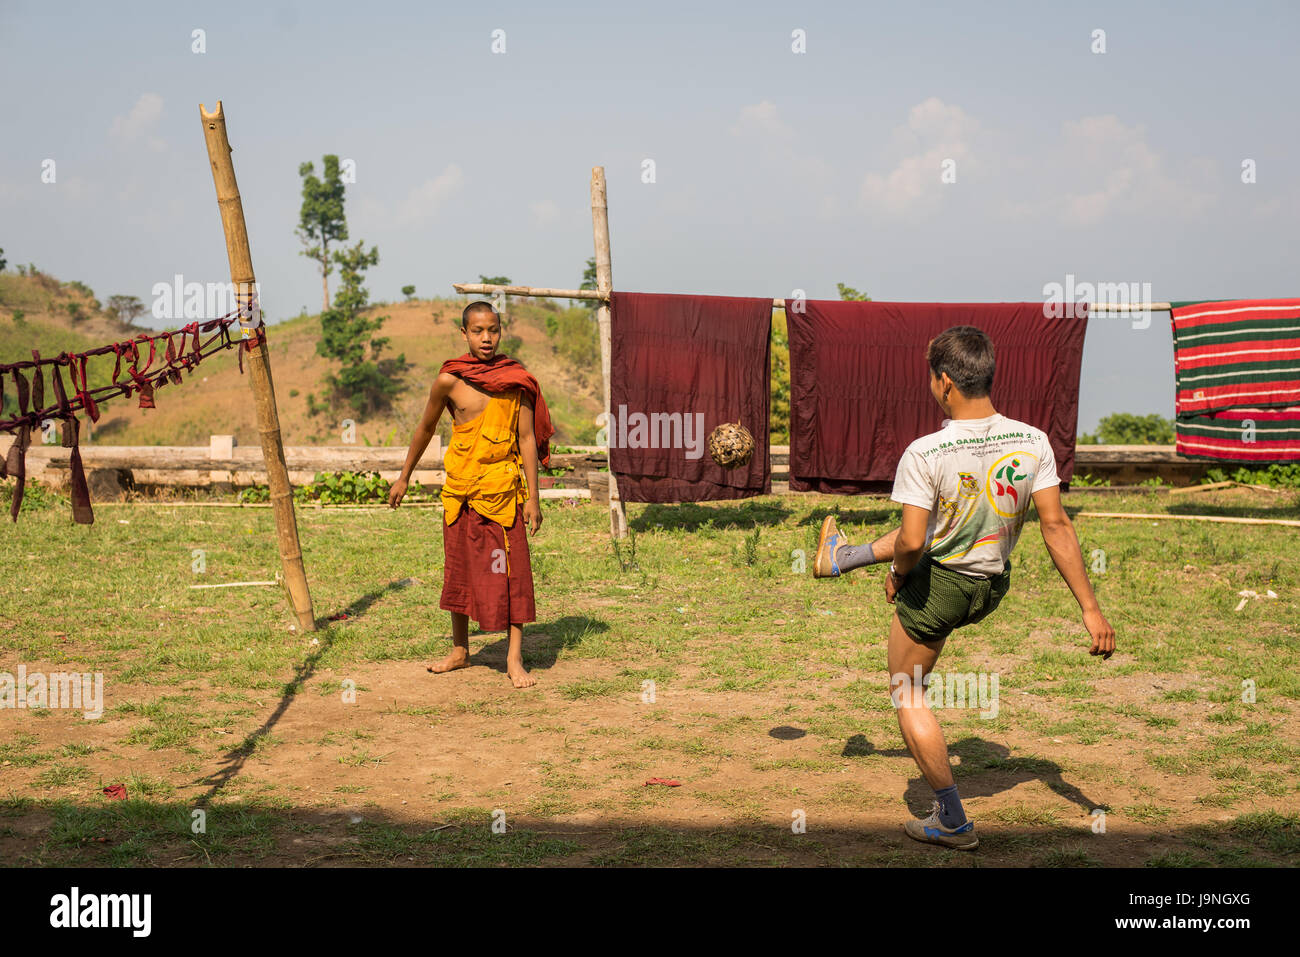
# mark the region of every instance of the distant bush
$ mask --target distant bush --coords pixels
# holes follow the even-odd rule
[[[1102,418],[1095,433],[1080,435],[1077,443],[1081,445],[1170,445],[1175,443],[1175,425],[1173,420],[1156,414],[1141,416],[1128,413],[1116,413]]]
[[[555,352],[569,363],[577,374],[583,379],[600,368],[599,332],[593,314],[584,308],[571,308],[545,316],[546,332],[550,338]]]

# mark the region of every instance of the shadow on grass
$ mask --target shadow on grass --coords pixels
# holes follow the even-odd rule
[[[561,652],[576,647],[589,637],[606,633],[611,629],[605,620],[579,615],[561,617],[551,622],[525,625],[522,643],[525,667],[547,669],[554,666]],[[471,664],[497,666],[504,674],[509,634],[504,634],[499,639],[471,654]],[[481,636],[485,632],[475,632]]]
[[[219,770],[199,780],[201,784],[208,786],[208,790],[198,802],[200,806],[206,806],[242,769],[249,756],[256,752],[260,742],[267,737],[286,712],[297,694],[314,675],[319,661],[332,645],[335,635],[330,617],[316,618],[319,646],[297,665],[291,679],[284,685],[277,705],[259,728],[248,735],[235,747],[222,756]],[[349,604],[344,611],[348,620],[359,618],[377,601],[389,593],[407,587],[394,580],[382,588],[364,595]]]
[[[710,524],[717,529],[733,528],[750,529],[757,525],[773,526],[782,524],[792,513],[791,509],[780,503],[766,501],[737,504],[705,504],[701,503],[649,504],[637,515],[629,520],[629,527],[639,533],[655,529],[693,531]]]
[[[1266,503],[1248,503],[1228,505],[1220,505],[1197,502],[1194,498],[1187,500],[1169,504],[1167,510],[1170,514],[1183,515],[1202,515],[1214,517],[1228,517],[1293,520],[1300,519],[1300,494],[1283,492],[1276,495],[1274,501]]]
[[[814,526],[819,528],[824,518],[831,514],[835,515],[837,523],[849,525],[867,525],[896,524],[900,521],[898,509],[841,509],[825,506],[818,506],[798,522],[798,526]]]
[[[985,825],[978,852],[968,853],[919,844],[905,837],[897,822],[851,826],[810,826],[806,834],[793,834],[786,807],[773,808],[769,821],[717,822],[705,825],[676,821],[653,823],[622,816],[583,825],[506,809],[507,832],[494,833],[493,808],[435,808],[431,814],[402,818],[371,807],[327,809],[274,807],[254,801],[221,801],[207,808],[199,828],[192,803],[175,800],[36,800],[12,797],[0,800],[0,854],[9,866],[147,867],[494,866],[973,866],[992,864],[1003,866],[1287,866],[1300,851],[1300,816],[1272,811],[1242,814],[1229,821],[1130,832],[1121,840],[1108,840],[1078,826]]]
[[[1061,767],[1050,760],[1032,757],[1012,757],[1008,747],[976,737],[967,737],[949,745],[950,754],[958,756],[960,763],[952,768],[961,798],[989,797],[1031,780],[1040,780],[1052,791],[1079,807],[1087,814],[1098,809],[1109,811],[1109,805],[1091,800],[1077,787],[1064,780]],[[918,816],[928,815],[934,798],[933,791],[922,776],[909,781],[904,797],[907,807]],[[905,748],[878,750],[861,734],[850,737],[841,753],[845,757],[863,757],[873,755],[911,759],[911,753]]]

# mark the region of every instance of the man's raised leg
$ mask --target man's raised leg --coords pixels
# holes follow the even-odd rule
[[[813,565],[813,577],[835,577],[852,569],[880,562],[888,563],[893,560],[896,540],[901,529],[895,529],[869,544],[852,546],[837,528],[833,515],[827,515],[823,522],[819,536],[818,546]]]

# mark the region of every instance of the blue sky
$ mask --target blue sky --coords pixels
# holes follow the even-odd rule
[[[450,284],[490,273],[537,285],[576,286],[592,247],[587,183],[592,165],[607,167],[615,287],[635,291],[834,298],[840,280],[887,301],[1042,300],[1047,283],[1148,283],[1154,300],[1295,295],[1300,251],[1300,87],[1291,64],[1300,11],[1288,3],[954,4],[681,3],[625,4],[207,3],[68,4],[0,0],[0,244],[9,259],[87,282],[101,297],[124,292],[149,300],[152,285],[180,273],[189,281],[226,281],[226,256],[197,109],[224,100],[263,298],[271,319],[320,308],[319,279],[294,236],[300,198],[297,164],[331,151],[356,162],[357,182],[347,187],[350,233],[381,250],[368,284],[375,299],[396,299],[407,282],[424,295],[452,293]],[[1172,351],[1166,314],[1144,329],[1107,317],[1091,322],[1084,360],[1080,429],[1111,411],[1172,413]],[[43,160],[56,160],[56,183],[41,183]],[[793,30],[806,31],[807,53],[791,52]],[[492,53],[492,31],[505,31],[505,54]],[[193,30],[205,30],[206,53],[193,53]],[[1092,53],[1094,30],[1105,30],[1106,53]],[[957,182],[940,182],[941,165],[953,160]],[[1243,161],[1255,161],[1256,183],[1242,183]],[[655,161],[655,183],[641,182],[644,160]]]

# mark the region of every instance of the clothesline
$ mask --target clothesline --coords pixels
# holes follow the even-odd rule
[[[180,329],[148,334],[75,353],[65,352],[54,358],[43,357],[33,349],[33,359],[0,365],[0,431],[16,435],[6,457],[0,461],[0,476],[17,478],[10,506],[11,520],[16,522],[24,494],[26,475],[25,456],[34,430],[40,429],[46,420],[61,420],[63,447],[72,449],[70,461],[73,517],[78,524],[93,523],[93,513],[79,448],[80,422],[77,413],[85,410],[93,423],[100,418],[99,402],[138,391],[140,408],[155,408],[154,391],[169,382],[181,384],[184,372],[192,372],[206,356],[226,348],[237,347],[241,375],[243,371],[243,355],[254,343],[265,346],[265,327],[255,303],[251,302],[219,318],[189,323]],[[91,388],[87,371],[88,358],[111,355],[116,359],[110,385]],[[6,375],[12,376],[16,390],[18,413],[4,418]],[[56,403],[46,406],[44,368],[49,367]],[[159,342],[165,340],[166,346],[161,366],[155,367]],[[72,386],[71,396],[63,382],[61,369],[67,366]],[[238,322],[243,338],[233,340],[229,331]],[[143,370],[139,365],[143,345],[150,346]],[[129,377],[127,381],[118,381],[123,372]],[[32,381],[27,380],[25,370],[30,371]],[[180,335],[179,347],[173,338]],[[256,315],[257,326],[250,325]]]
[[[500,294],[539,298],[576,299],[608,302],[611,297],[589,289],[569,290],[552,288],[480,283],[454,283],[453,287],[459,294]],[[1169,312],[1172,307],[1170,302],[1154,302],[1150,303],[1089,303],[1089,312],[1093,315],[1100,313],[1155,312]],[[772,309],[784,309],[787,301],[781,298],[773,298]]]

